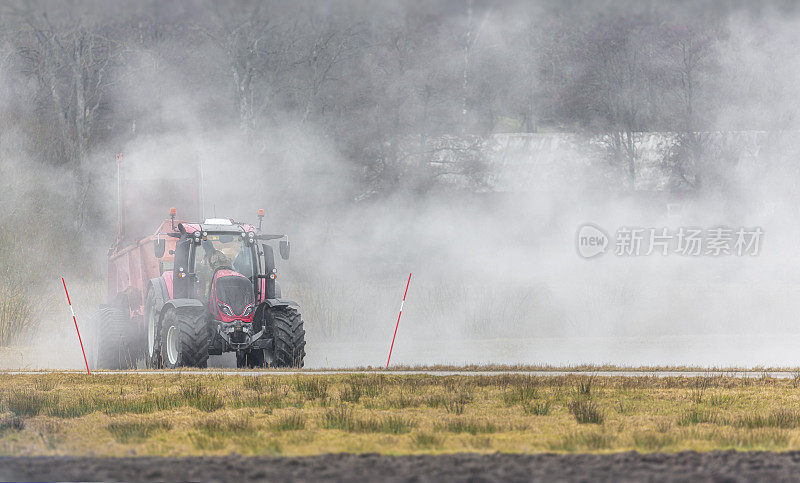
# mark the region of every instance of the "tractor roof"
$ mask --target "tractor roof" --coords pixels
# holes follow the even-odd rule
[[[210,219],[206,219],[203,224],[206,225],[233,225],[233,223],[230,219],[216,218],[212,218]]]
[[[228,233],[237,234],[243,232],[255,232],[257,231],[255,227],[249,224],[237,223],[230,220],[218,219],[209,219],[204,223],[179,223],[178,225],[179,229],[188,233],[192,233],[199,231],[218,233]]]

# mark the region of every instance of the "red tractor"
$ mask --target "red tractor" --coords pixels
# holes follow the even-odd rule
[[[88,354],[94,367],[108,369],[128,368],[143,365],[149,368],[206,367],[209,355],[236,352],[237,367],[302,367],[305,353],[305,330],[295,302],[281,298],[273,247],[268,243],[277,241],[281,257],[288,260],[290,247],[286,236],[261,233],[263,210],[259,210],[259,226],[222,219],[210,219],[200,222],[176,221],[176,210],[172,207],[169,219],[162,222],[153,234],[125,244],[122,230],[125,211],[121,202],[120,215],[120,235],[109,253],[108,286],[109,304],[100,307],[93,318]],[[191,206],[192,192],[180,199]],[[120,200],[127,188],[120,186]]]

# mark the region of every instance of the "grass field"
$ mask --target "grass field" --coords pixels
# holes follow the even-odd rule
[[[306,455],[333,452],[373,452],[392,454],[471,452],[568,452],[663,451],[729,449],[800,450],[800,375],[792,379],[709,377],[595,377],[575,375],[551,377],[512,375],[491,376],[361,375],[355,374],[239,377],[215,375],[187,375],[43,374],[39,375],[5,375],[0,382],[0,455],[82,455],[105,456],[155,455],[170,456],[216,454]]]

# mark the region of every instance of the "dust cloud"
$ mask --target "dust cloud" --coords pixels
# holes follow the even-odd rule
[[[328,6],[302,2],[282,13],[280,1],[259,8],[250,2],[164,6],[140,1],[113,21],[98,12],[95,23],[119,33],[124,48],[110,60],[104,79],[114,79],[97,106],[99,114],[91,137],[63,143],[20,99],[39,99],[47,84],[47,62],[38,56],[33,64],[22,53],[32,38],[6,38],[2,106],[4,129],[0,137],[0,269],[40,307],[33,312],[41,320],[33,337],[15,341],[0,359],[3,367],[79,368],[82,362],[59,277],[73,283],[79,323],[105,298],[105,255],[115,234],[116,188],[114,153],[123,153],[133,172],[152,177],[171,177],[193,164],[203,167],[203,215],[254,222],[257,209],[266,209],[265,231],[289,235],[293,255],[278,265],[283,296],[299,301],[308,333],[306,368],[384,365],[408,273],[413,273],[392,359],[396,364],[579,364],[727,366],[798,366],[800,287],[798,283],[798,100],[797,13],[778,5],[763,8],[673,5],[674,12],[617,2],[564,6],[443,1],[427,8],[414,2],[352,2]],[[646,254],[651,229],[675,234],[682,228],[713,229],[717,227],[763,231],[757,255],[680,255],[673,237],[668,255]],[[607,252],[590,260],[579,255],[576,233],[586,222],[598,226],[610,237]],[[19,32],[35,32],[47,5],[38,3],[31,13],[14,3],[8,22],[20,22]],[[643,229],[641,255],[616,254],[621,228]],[[79,168],[51,161],[86,140]],[[623,86],[613,97],[598,98],[609,82]],[[606,39],[619,23],[626,36]],[[619,45],[612,53],[586,46]],[[65,19],[53,28],[67,30],[74,20]],[[709,19],[702,30],[691,17]]]

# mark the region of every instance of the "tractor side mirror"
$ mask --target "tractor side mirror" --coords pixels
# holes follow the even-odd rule
[[[287,260],[289,259],[290,251],[290,243],[286,240],[281,240],[279,243],[279,251],[282,259]]]
[[[160,259],[164,256],[165,250],[165,239],[161,238],[162,239],[155,239],[154,242],[154,253],[155,257]]]

